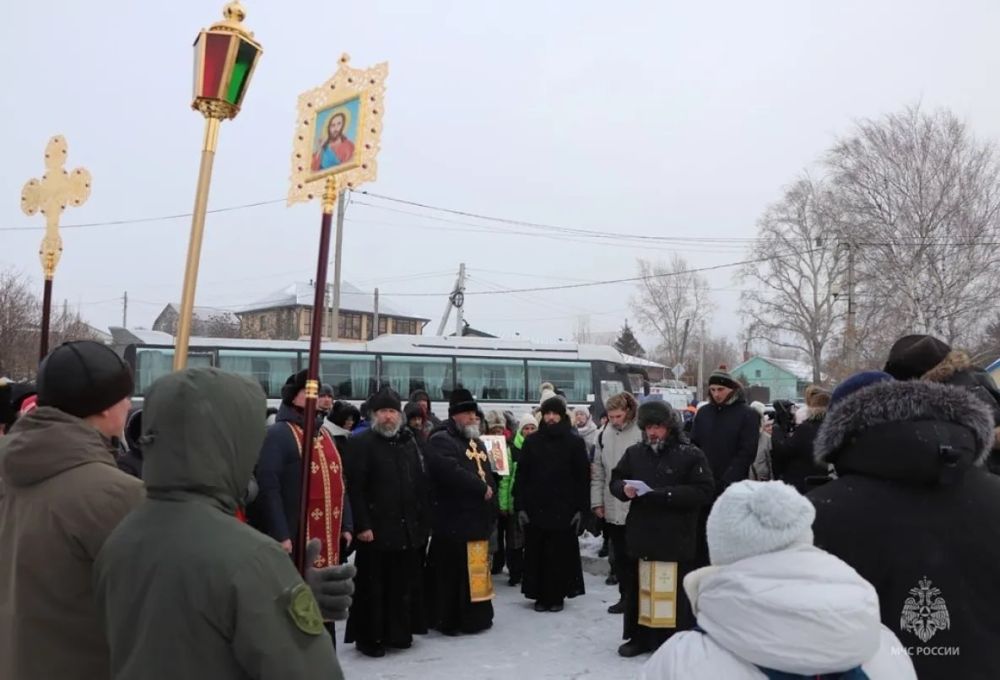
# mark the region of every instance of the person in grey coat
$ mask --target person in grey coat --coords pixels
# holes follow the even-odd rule
[[[595,515],[605,522],[605,532],[610,544],[609,561],[611,568],[609,584],[620,583],[620,577],[616,572],[616,556],[626,555],[625,527],[629,505],[615,497],[608,488],[612,471],[618,464],[628,448],[641,441],[642,434],[636,422],[638,403],[630,393],[623,392],[609,398],[605,405],[609,420],[608,424],[599,434],[592,466],[591,507]],[[621,599],[609,608],[609,613],[624,613],[624,606]]]

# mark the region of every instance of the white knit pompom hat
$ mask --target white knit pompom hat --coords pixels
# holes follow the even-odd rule
[[[707,538],[712,565],[725,565],[753,556],[782,550],[795,545],[813,545],[812,525],[815,518],[815,510],[812,504],[793,487],[778,481],[761,482],[743,481],[729,486],[714,504],[707,521]]]

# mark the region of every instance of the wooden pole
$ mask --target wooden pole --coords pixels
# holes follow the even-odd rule
[[[316,425],[316,408],[319,390],[319,370],[325,295],[334,205],[338,202],[338,189],[335,177],[327,178],[323,196],[321,228],[317,269],[314,285],[314,300],[312,312],[309,358],[307,371],[305,412],[303,428],[304,433],[301,462],[301,496],[298,534],[293,544],[294,562],[304,576],[306,568],[306,545],[308,534],[308,497],[311,466],[317,432]]]
[[[46,277],[44,281],[42,315],[41,322],[39,350],[39,362],[47,356],[49,348],[50,325],[52,300],[52,278]]]

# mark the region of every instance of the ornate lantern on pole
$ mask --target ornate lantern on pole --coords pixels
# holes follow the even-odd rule
[[[242,23],[246,16],[244,9],[237,0],[226,5],[223,12],[224,20],[200,32],[195,42],[194,98],[192,107],[205,117],[206,123],[203,148],[195,201],[175,345],[174,370],[181,370],[186,366],[195,294],[211,176],[221,121],[234,118],[238,113],[251,78],[262,51],[261,47]]]

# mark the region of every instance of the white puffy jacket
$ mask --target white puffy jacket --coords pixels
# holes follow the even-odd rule
[[[641,670],[641,680],[766,680],[766,676],[758,667],[809,677],[823,674],[847,671],[860,666],[871,680],[916,680],[916,675],[904,648],[895,635],[881,624],[878,599],[875,589],[843,561],[813,546],[799,546],[787,550],[755,556],[721,567],[707,567],[690,573],[683,582],[702,631],[679,632],[660,648]]]
[[[623,526],[626,522],[629,504],[618,500],[610,492],[609,485],[612,471],[619,462],[628,448],[642,440],[642,434],[634,418],[620,431],[609,424],[599,432],[592,465],[591,498],[591,508],[604,507],[606,521],[615,525]]]

